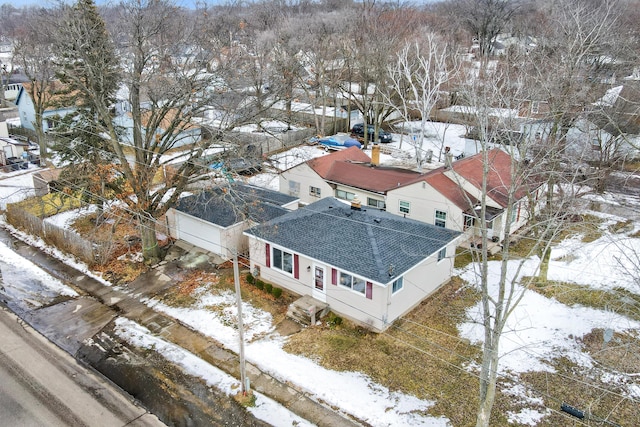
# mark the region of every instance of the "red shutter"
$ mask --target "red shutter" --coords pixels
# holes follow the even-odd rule
[[[271,267],[270,256],[270,244],[267,243],[266,246],[266,265],[267,267]]]
[[[337,271],[336,269],[332,269],[332,273],[331,282],[333,285],[337,285]]]
[[[297,279],[299,279],[299,258],[298,254],[294,254],[293,265],[294,278]]]
[[[516,221],[519,221],[520,217],[521,209],[521,205],[519,202],[518,205],[517,216]]]
[[[366,282],[366,298],[368,299],[372,299],[372,282]]]

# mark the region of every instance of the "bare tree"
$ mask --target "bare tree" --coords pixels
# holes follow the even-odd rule
[[[401,102],[394,102],[383,94],[387,102],[394,106],[405,121],[409,121],[417,115],[420,119],[420,129],[417,141],[410,142],[414,146],[418,169],[422,168],[424,161],[424,144],[427,124],[434,108],[442,95],[441,89],[455,71],[455,66],[452,62],[451,54],[445,45],[434,34],[428,34],[421,40],[407,44],[397,55],[397,62],[389,65],[389,72],[390,86],[395,94],[394,98]],[[442,154],[442,145],[439,155],[439,161]]]
[[[259,114],[256,105],[244,90],[218,93],[213,89],[228,77],[214,49],[208,49],[211,43],[203,20],[193,20],[180,9],[165,1],[123,2],[118,11],[120,18],[115,27],[117,36],[116,48],[123,62],[123,84],[128,93],[128,100],[131,110],[127,138],[122,137],[111,111],[111,98],[100,93],[103,75],[97,71],[105,59],[86,56],[81,69],[68,69],[68,78],[74,79],[91,100],[102,127],[101,134],[107,135],[112,150],[122,170],[123,177],[133,196],[123,199],[139,223],[145,261],[152,263],[161,258],[155,228],[156,220],[172,206],[190,183],[203,179],[202,168],[197,161],[208,147],[227,130]],[[219,113],[217,120],[211,123],[213,138],[195,140],[183,153],[184,162],[174,167],[173,173],[167,175],[163,186],[155,178],[168,161],[165,156],[169,151],[184,144],[187,137],[194,134],[195,124],[205,111],[212,109]],[[81,32],[77,34],[68,34],[69,39],[83,40],[91,37]],[[71,15],[69,25],[78,19]],[[132,156],[126,153],[133,148]]]
[[[43,115],[46,109],[52,105],[56,89],[54,81],[55,69],[52,59],[52,47],[54,43],[54,30],[52,25],[55,21],[56,10],[38,9],[29,9],[27,16],[24,17],[24,24],[16,31],[14,43],[13,60],[26,76],[28,80],[27,84],[23,84],[24,89],[32,100],[35,112],[33,125],[39,147],[41,161],[46,162],[48,155],[47,141],[45,136]]]
[[[578,177],[559,174],[551,176],[547,169],[549,152],[537,149],[535,140],[518,138],[521,121],[518,114],[526,108],[532,92],[526,67],[521,67],[529,54],[515,50],[499,61],[485,61],[485,69],[466,82],[462,96],[468,106],[468,119],[476,131],[476,136],[482,159],[482,172],[476,184],[481,190],[475,198],[467,198],[469,208],[466,213],[473,224],[471,254],[474,261],[475,285],[480,290],[480,315],[476,320],[482,324],[484,331],[479,377],[480,381],[476,427],[492,425],[492,413],[499,374],[500,358],[500,343],[509,318],[530,287],[539,280],[537,273],[544,269],[545,258],[540,253],[550,254],[550,248],[577,210],[576,191],[553,192],[550,200],[539,197],[551,180],[560,179],[570,189]],[[518,241],[518,235],[524,235],[529,243],[515,260],[511,253],[513,244]],[[490,257],[496,250],[499,264],[499,274],[490,275]],[[526,259],[535,264],[535,273],[527,277],[520,277]],[[501,162],[497,152],[507,152],[510,158],[510,163]],[[450,166],[455,177],[456,162]],[[493,114],[494,109],[500,109],[502,114]],[[502,205],[496,204],[497,198],[502,198]]]
[[[332,12],[313,15],[297,21],[297,33],[301,35],[302,48],[300,61],[305,70],[299,74],[299,84],[313,108],[316,129],[317,133],[323,135],[327,133],[326,124],[327,110],[328,106],[338,107],[338,101],[337,96],[339,85],[343,77],[342,67],[344,63],[341,56],[342,39],[349,22],[348,16],[342,13]],[[322,109],[320,114],[315,114],[316,108]],[[335,126],[330,131],[336,132]]]
[[[370,139],[377,140],[379,128],[396,109],[383,100],[392,98],[392,94],[387,82],[387,67],[394,54],[403,46],[405,41],[414,35],[416,19],[414,11],[409,7],[400,8],[382,7],[373,2],[364,2],[361,6],[353,10],[354,21],[359,24],[353,26],[351,36],[353,42],[345,43],[344,55],[345,61],[345,79],[340,88],[351,104],[363,114],[365,124],[374,125],[374,135],[372,139],[368,133],[368,126],[364,127],[364,146],[367,147]]]
[[[509,0],[453,0],[448,3],[451,12],[477,41],[479,48],[480,56],[485,59],[492,53],[494,43],[498,35],[506,29],[518,6],[519,1]]]

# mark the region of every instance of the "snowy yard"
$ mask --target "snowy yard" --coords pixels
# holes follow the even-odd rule
[[[640,408],[640,384],[638,372],[624,372],[602,367],[585,345],[585,337],[595,330],[603,330],[613,346],[621,337],[633,338],[636,358],[640,336],[640,321],[616,313],[613,307],[606,309],[575,304],[569,305],[530,289],[519,289],[524,297],[511,316],[500,346],[501,375],[505,379],[503,393],[515,402],[514,409],[502,407],[511,423],[518,425],[538,425],[560,408],[552,400],[570,396],[558,396],[549,392],[542,395],[527,380],[529,374],[562,375],[556,368],[559,359],[566,359],[574,368],[577,380],[586,382],[596,395],[607,388],[621,397],[619,402]],[[317,358],[298,356],[284,350],[287,339],[277,333],[270,314],[246,303],[243,309],[247,341],[246,354],[249,361],[274,376],[307,391],[336,409],[375,426],[446,426],[457,425],[445,414],[430,415],[429,411],[441,399],[456,399],[455,395],[435,395],[423,399],[376,382],[371,377],[358,372],[341,372],[324,368]],[[627,219],[592,211],[603,219],[601,238],[585,244],[578,236],[570,236],[553,248],[548,275],[549,280],[569,283],[592,290],[615,292],[621,288],[634,295],[640,295],[638,263],[640,256],[639,223],[622,232],[612,232],[609,225]],[[232,294],[199,292],[194,306],[187,308],[171,307],[154,298],[146,301],[149,306],[172,316],[222,343],[225,347],[238,351],[238,335],[233,320],[235,313]],[[152,346],[171,360],[204,377],[212,384],[227,392],[237,385],[237,381],[196,359],[185,351],[160,340],[136,324],[122,320],[119,324],[120,335],[141,346]],[[248,179],[251,183],[277,189],[277,171],[326,153],[316,147],[300,147],[269,159],[271,170]],[[52,294],[71,294],[70,290],[53,278],[43,278],[31,289],[12,289],[5,276],[3,295],[10,298],[49,301]],[[427,140],[436,155],[443,142],[455,155],[464,151],[463,126],[435,127]],[[306,425],[304,421],[268,399],[260,396],[255,412],[264,420],[275,425]],[[0,184],[0,204],[4,205],[32,194],[31,174],[4,177]],[[480,314],[479,305],[473,303],[457,326],[459,336],[472,344],[483,341],[483,331],[477,321]],[[13,272],[34,267],[0,243],[0,256]],[[475,283],[475,265],[471,264],[455,272],[469,284]],[[538,267],[538,259],[526,259],[520,275],[533,275]],[[477,373],[477,364],[465,363],[454,368],[465,375]],[[392,147],[409,150],[405,135],[396,134]],[[490,275],[497,274],[499,263],[490,262]],[[640,208],[637,200],[623,200],[634,209]],[[619,203],[611,195],[601,203]],[[425,353],[425,366],[433,360]],[[392,162],[392,158],[383,156],[382,162]],[[224,307],[212,312],[210,306]],[[585,406],[591,402],[575,402]]]

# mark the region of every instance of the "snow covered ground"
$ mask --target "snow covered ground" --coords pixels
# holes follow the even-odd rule
[[[246,350],[247,359],[272,375],[306,390],[339,410],[376,426],[447,426],[452,424],[446,418],[424,415],[434,403],[389,390],[360,373],[328,371],[310,359],[289,354],[282,350],[284,339],[276,333],[270,315],[245,303],[243,310],[247,341]],[[530,290],[518,289],[524,297],[511,316],[500,346],[501,372],[516,379],[520,373],[535,371],[552,371],[551,360],[563,356],[585,368],[595,363],[579,339],[596,328],[618,332],[633,331],[640,334],[640,323],[609,311],[576,305],[568,306]],[[622,218],[607,214],[598,214],[605,218],[602,237],[590,243],[583,243],[577,236],[571,236],[553,249],[548,274],[550,280],[564,281],[595,289],[606,290],[621,288],[640,295],[640,286],[629,272],[639,265],[626,255],[633,251],[640,254],[640,240],[633,234],[639,227],[638,223],[628,232],[612,234],[606,226]],[[148,305],[177,318],[234,350],[238,350],[238,336],[233,325],[236,313],[232,294],[216,295],[203,291],[197,295],[198,305],[190,309],[180,309],[167,306],[156,300],[145,301]],[[238,381],[218,371],[185,351],[160,340],[138,325],[122,320],[118,326],[121,336],[142,346],[154,346],[167,358],[197,374],[224,391],[236,390]],[[277,189],[277,171],[326,153],[315,147],[300,147],[272,158],[269,171],[251,178],[249,182]],[[309,425],[268,399],[260,395],[255,414],[273,425]],[[0,204],[31,195],[30,175],[3,176],[0,185]],[[37,295],[63,294],[71,292],[53,278],[42,278],[39,285],[27,290],[8,289],[11,283],[5,283],[4,294],[16,298],[40,299]],[[482,342],[483,333],[478,323],[479,305],[468,310],[468,319],[459,325],[460,335],[474,342]],[[609,379],[625,389],[628,396],[640,400],[640,385],[636,377],[621,374]],[[0,258],[17,272],[33,268],[29,262],[11,253],[10,249],[0,243]],[[449,125],[443,138],[454,153],[464,149],[463,128]],[[511,415],[511,419],[522,424],[534,425],[546,414],[536,410],[528,409]],[[474,284],[474,264],[455,272],[464,279]],[[531,274],[537,267],[538,259],[525,259],[521,275]],[[532,399],[524,387],[514,386],[510,391],[516,399]],[[439,149],[444,128],[434,128],[433,149]],[[395,134],[394,148],[409,149],[408,144]],[[65,224],[73,214],[68,213],[52,221]],[[498,263],[490,263],[491,275],[495,278],[499,268]],[[638,208],[637,200],[625,199],[624,204]],[[215,312],[205,309],[213,304],[224,308]],[[611,198],[602,198],[602,202],[611,202]],[[510,266],[514,272],[517,261]]]

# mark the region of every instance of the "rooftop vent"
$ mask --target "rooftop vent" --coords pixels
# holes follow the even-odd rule
[[[356,196],[351,202],[351,209],[354,210],[361,210],[361,202]]]

